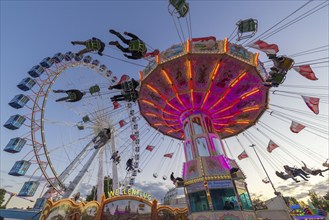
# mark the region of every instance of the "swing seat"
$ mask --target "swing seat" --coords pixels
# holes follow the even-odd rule
[[[257,31],[258,27],[258,21],[255,19],[249,18],[251,19],[241,20],[236,23],[238,31],[238,36],[237,41],[244,39],[250,38],[254,36]]]
[[[90,120],[89,116],[87,115],[82,118],[82,119],[84,123],[91,121]]]
[[[82,121],[77,123],[77,128],[80,130],[84,130],[84,126]]]
[[[294,64],[294,60],[288,57],[282,57],[283,60],[280,62],[279,63],[278,68],[286,71],[290,70]]]
[[[286,77],[286,74],[282,75],[284,74],[277,73],[273,75],[271,81],[273,86],[276,87],[284,82]]]
[[[187,4],[185,0],[171,0],[169,1],[168,10],[171,15],[175,14],[173,13],[178,13],[179,15],[179,17],[177,18],[184,17],[185,17],[189,10],[189,7],[188,2]],[[170,5],[174,7],[174,9],[172,10],[170,10]]]
[[[154,178],[157,178],[158,176],[157,172],[156,174],[155,172],[153,175]]]
[[[100,91],[100,87],[97,85],[91,87],[90,86],[89,91],[92,96],[95,92],[96,93]]]

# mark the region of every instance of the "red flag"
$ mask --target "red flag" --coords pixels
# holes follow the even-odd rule
[[[114,110],[120,107],[120,104],[116,101],[113,102]]]
[[[280,147],[276,144],[275,144],[271,139],[268,144],[267,150],[270,154],[275,148]]]
[[[150,56],[150,57],[154,57],[158,55],[160,52],[158,49],[155,49],[154,51],[147,53],[144,55],[144,58],[146,58]]]
[[[315,114],[319,114],[319,100],[320,100],[319,98],[304,96],[302,96],[303,99],[306,104]]]
[[[245,149],[239,156],[238,154],[238,159],[241,160],[248,157],[247,152],[246,154]]]
[[[172,158],[172,157],[174,153],[167,153],[169,154],[164,154],[164,157]]]
[[[120,120],[119,123],[120,127],[122,127],[127,124],[126,123],[124,120]]]
[[[318,79],[315,75],[315,74],[311,68],[310,65],[303,65],[299,66],[295,66],[292,68],[306,78],[312,80],[318,80]]]
[[[146,150],[149,150],[151,153],[155,147],[156,146],[148,145],[147,144]]]
[[[266,53],[267,54],[274,54],[278,53],[279,49],[277,45],[275,44],[269,44],[261,40],[257,40],[257,41],[246,46],[250,46],[249,47],[257,49]]]
[[[129,80],[131,78],[127,75],[122,75],[119,82],[117,83],[120,84],[121,84],[121,83]]]
[[[290,128],[290,130],[294,133],[299,133],[303,128],[304,130],[305,126],[299,123],[292,121]]]
[[[136,136],[133,134],[131,134],[130,137],[134,142],[136,140]]]

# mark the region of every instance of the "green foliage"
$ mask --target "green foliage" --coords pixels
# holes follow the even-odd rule
[[[295,204],[299,204],[296,198],[294,197],[284,196],[286,197],[283,197],[284,200],[287,206],[290,206]]]
[[[1,209],[5,208],[1,205],[4,203],[5,199],[4,196],[5,198],[6,190],[2,188],[0,188],[0,209]]]
[[[329,212],[329,199],[328,201],[329,192],[324,196],[322,197],[318,195],[317,194],[315,191],[309,191],[309,194],[308,194],[312,203],[313,203],[314,207],[318,209],[322,209],[328,212]]]
[[[112,190],[113,189],[112,186],[112,180],[109,176],[105,176],[107,177],[104,177],[104,194],[107,199],[108,197],[108,192]],[[91,193],[86,196],[86,201],[90,201],[97,200],[97,186],[93,186],[92,191],[91,189]]]

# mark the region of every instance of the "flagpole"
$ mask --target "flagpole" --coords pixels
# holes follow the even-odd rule
[[[282,194],[279,192],[277,192],[267,172],[259,156],[258,155],[258,154],[255,149],[255,145],[253,144],[249,146],[253,148],[258,159],[268,179],[271,184],[272,187],[274,191],[274,194],[277,195]]]

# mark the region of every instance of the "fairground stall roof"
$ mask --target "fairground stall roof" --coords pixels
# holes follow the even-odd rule
[[[139,96],[139,104],[140,112],[150,125],[164,134],[179,139],[184,139],[183,120],[191,114],[200,113],[210,116],[215,129],[221,138],[233,136],[241,132],[254,124],[267,108],[268,98],[268,88],[263,85],[266,72],[262,64],[258,59],[258,54],[253,54],[240,45],[232,44],[225,40],[216,41],[215,37],[206,37],[204,38],[195,38],[184,43],[174,45],[160,54],[152,60],[141,74],[143,76]]]

